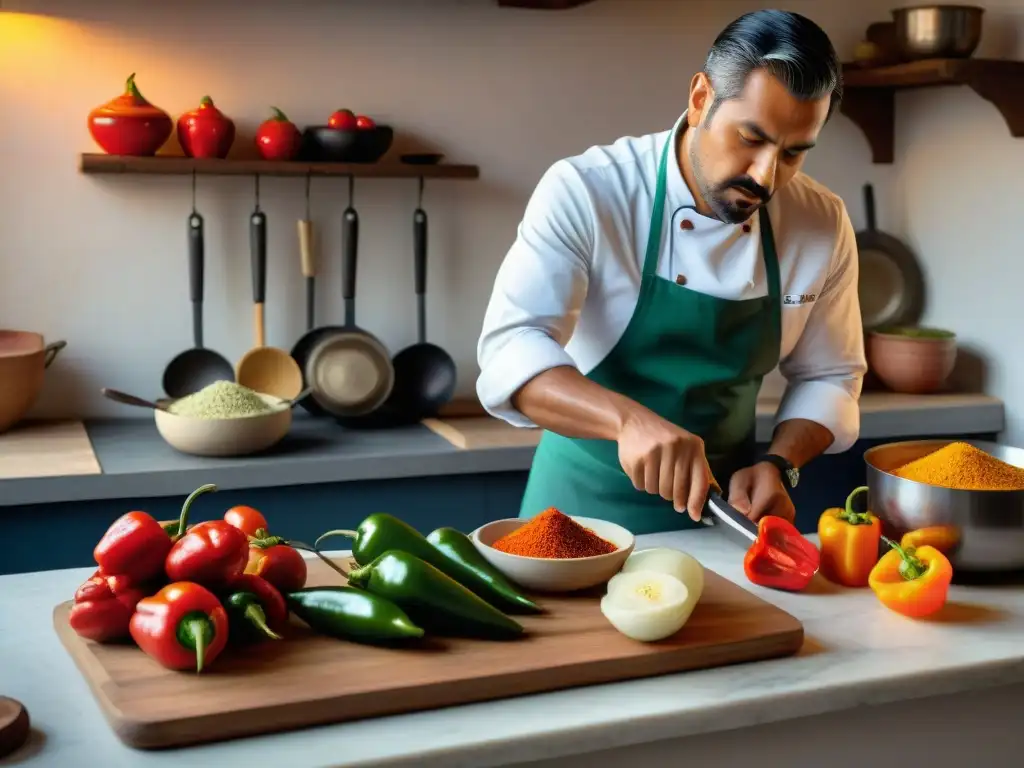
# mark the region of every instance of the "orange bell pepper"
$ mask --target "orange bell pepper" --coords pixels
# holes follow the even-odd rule
[[[853,503],[856,497],[869,489],[865,486],[857,488],[847,496],[845,509],[835,508],[826,510],[819,519],[818,526],[821,554],[820,572],[829,581],[849,587],[863,587],[868,585],[869,575],[879,558],[879,546],[882,530],[880,520],[869,511],[857,512],[853,511]]]
[[[960,539],[960,530],[955,526],[940,525],[926,527],[908,532],[901,537],[900,545],[905,548],[909,547],[918,548],[926,545],[935,548],[947,556],[956,549]]]
[[[892,548],[878,562],[869,575],[869,584],[881,603],[893,611],[912,618],[921,618],[937,612],[946,602],[953,573],[949,560],[935,548],[926,545],[919,548],[906,548],[882,536],[882,541]]]

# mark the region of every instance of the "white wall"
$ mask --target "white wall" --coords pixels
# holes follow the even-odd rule
[[[70,343],[49,375],[37,415],[128,413],[97,395],[103,385],[156,397],[164,363],[191,342],[184,225],[189,208],[188,177],[96,177],[77,173],[77,153],[95,150],[84,123],[89,109],[117,94],[132,70],[145,96],[175,117],[209,93],[248,136],[274,103],[301,125],[320,122],[339,105],[366,112],[447,153],[452,161],[480,164],[479,182],[428,182],[426,208],[431,217],[428,333],[453,353],[461,369],[460,391],[471,392],[476,374],[475,343],[494,273],[508,246],[531,188],[550,162],[598,143],[666,128],[683,108],[688,82],[718,30],[742,12],[773,3],[725,0],[601,0],[575,11],[552,13],[498,9],[494,0],[272,0],[207,2],[140,3],[123,0],[4,0],[0,21],[0,153],[0,326],[34,329]],[[897,164],[872,167],[867,143],[848,119],[838,116],[806,169],[848,200],[855,227],[864,224],[859,190],[866,180],[876,184],[880,226],[907,239],[925,262],[931,301],[927,320],[951,326],[999,360],[990,390],[1010,400],[1013,439],[1024,442],[1024,400],[1013,397],[1012,381],[1024,374],[1021,334],[1006,329],[1017,291],[992,268],[1015,269],[1014,252],[1024,241],[1013,229],[1018,176],[1024,168],[1024,142],[1012,140],[995,109],[967,91],[945,89],[900,97]],[[415,182],[360,181],[355,192],[362,225],[359,277],[359,321],[397,351],[414,339],[410,220],[415,203]],[[200,178],[199,207],[207,226],[206,343],[235,360],[252,344],[247,216],[253,205],[251,180]],[[303,289],[296,254],[295,223],[304,209],[302,179],[263,179],[260,199],[270,223],[267,341],[287,348],[304,329]],[[315,180],[312,214],[322,237],[318,320],[327,324],[340,319],[339,232],[346,186],[343,180]],[[887,19],[891,1],[869,0],[855,4],[793,0],[784,7],[809,13],[826,28],[845,58],[870,21]],[[48,18],[24,19],[8,9],[46,14]],[[1012,46],[1004,28],[991,45]]]

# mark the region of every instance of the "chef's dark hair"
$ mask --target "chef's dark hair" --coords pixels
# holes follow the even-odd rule
[[[763,68],[782,82],[795,98],[810,100],[819,99],[831,93],[828,117],[841,101],[843,88],[841,64],[828,35],[817,24],[800,14],[778,10],[760,10],[743,15],[727,26],[717,37],[708,54],[704,68],[715,92],[715,100],[709,108],[705,120],[710,121],[721,102],[740,96],[751,73]]]

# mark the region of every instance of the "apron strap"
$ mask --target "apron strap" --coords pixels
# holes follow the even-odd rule
[[[667,166],[668,150],[675,137],[675,131],[670,131],[662,152],[659,164],[654,202],[649,229],[649,233],[642,273],[646,277],[653,277],[657,275],[658,264],[661,251],[661,240],[664,228],[663,223],[666,196],[667,178]]]

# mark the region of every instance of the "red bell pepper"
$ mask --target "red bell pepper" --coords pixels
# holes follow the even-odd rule
[[[296,549],[280,537],[270,535],[266,529],[260,529],[249,543],[249,554],[245,572],[262,577],[283,593],[295,591],[304,587],[307,579],[307,565],[305,560]]]
[[[169,669],[182,670],[195,668],[198,673],[215,660],[225,647],[229,637],[228,617],[223,606],[214,594],[201,585],[187,582],[177,582],[168,585],[152,596],[141,599],[130,622],[130,632],[137,645],[148,655]]]
[[[80,636],[99,642],[107,642],[129,638],[129,623],[137,604],[146,594],[146,590],[133,584],[126,576],[104,576],[97,571],[76,590],[69,618],[69,625]]]
[[[744,557],[744,570],[747,577],[754,584],[771,588],[798,592],[806,588],[817,571],[820,563],[820,551],[788,521],[778,516],[765,516],[758,522],[758,537]]]
[[[280,633],[288,623],[289,611],[283,596],[273,585],[261,577],[249,574],[243,574],[232,579],[225,587],[222,593],[224,606],[229,618],[231,642],[241,644],[251,643],[268,638],[281,639]]]
[[[186,532],[184,536],[173,545],[167,554],[164,567],[170,581],[191,581],[211,587],[220,587],[243,573],[249,557],[249,540],[245,533],[223,520],[215,520],[197,524]]]
[[[216,489],[215,485],[204,485],[192,492],[183,504],[176,531],[172,533],[154,518],[145,512],[134,511],[124,514],[110,526],[94,549],[94,557],[101,575],[124,575],[138,585],[150,580],[163,573],[165,560],[174,543],[186,528],[189,510],[194,499],[203,493]]]

